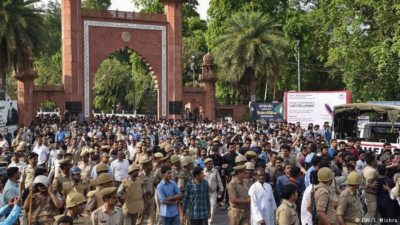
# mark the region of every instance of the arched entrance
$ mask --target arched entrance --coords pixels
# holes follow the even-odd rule
[[[62,62],[63,80],[62,93],[57,92],[57,96],[62,94],[62,100],[57,99],[56,103],[60,106],[62,115],[65,109],[71,111],[82,112],[87,120],[92,120],[93,104],[93,97],[92,90],[94,79],[94,75],[103,59],[116,50],[127,47],[139,54],[151,66],[157,87],[157,118],[180,118],[182,113],[182,65],[181,61],[182,49],[182,3],[186,0],[161,0],[165,7],[166,14],[144,14],[132,12],[82,10],[81,5],[81,0],[63,0],[61,6],[62,12],[62,49],[63,57]],[[33,117],[35,108],[31,102],[36,102],[35,96],[32,95],[34,74],[17,74],[18,84],[18,96],[19,108],[24,108],[25,112],[20,117],[21,124],[28,124]]]

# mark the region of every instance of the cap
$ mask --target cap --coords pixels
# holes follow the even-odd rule
[[[255,157],[253,158],[257,157],[257,156],[256,152],[252,151],[247,151],[245,154],[246,157]]]
[[[233,167],[233,170],[236,171],[240,171],[246,169],[246,166],[244,165],[240,165],[242,166],[237,166]]]
[[[140,162],[140,164],[145,164],[151,162],[152,162],[152,158],[144,158],[146,159],[142,159]]]
[[[246,157],[242,155],[238,155],[237,157],[236,155],[235,162],[235,163],[246,162],[247,162],[247,158]]]
[[[70,171],[72,173],[70,174],[76,175],[77,174],[81,174],[81,169],[78,167],[72,167]]]
[[[318,181],[322,182],[326,182],[332,180],[333,177],[333,173],[331,169],[326,167],[324,167],[318,170]]]
[[[60,165],[64,165],[70,163],[70,159],[69,158],[65,158],[63,159],[58,162]]]
[[[140,170],[140,166],[137,164],[133,164],[129,166],[128,169],[128,173],[130,173],[136,170]]]
[[[180,157],[176,155],[172,155],[171,158],[171,164],[178,162],[180,162]]]
[[[218,136],[214,138],[212,142],[220,142],[220,137]]]
[[[109,150],[110,148],[110,146],[108,145],[102,145],[100,149],[101,150]]]
[[[85,150],[81,152],[80,156],[82,157],[90,155],[90,151],[89,153],[90,150]]]
[[[45,185],[43,186],[48,187],[49,183],[49,179],[45,176],[44,175],[40,175],[35,178],[33,183],[36,184],[40,184],[38,183]]]
[[[252,162],[246,162],[245,165],[245,169],[248,170],[255,170],[255,164]]]
[[[71,208],[84,203],[86,202],[86,200],[82,194],[78,192],[74,192],[74,191],[68,194],[66,198],[66,208]]]
[[[97,179],[97,184],[99,185],[111,182],[113,181],[112,176],[107,173],[102,173],[104,174],[100,174]]]
[[[210,158],[207,158],[207,160],[206,158],[204,162],[205,164],[209,162],[213,162],[214,161]]]
[[[99,163],[96,167],[96,171],[97,173],[102,172],[110,170],[109,169],[107,165],[103,163]]]
[[[19,141],[18,147],[17,145],[16,151],[25,151],[27,147],[27,143],[25,141],[21,141],[20,143]]]
[[[105,197],[111,196],[113,194],[117,191],[117,188],[115,187],[108,187],[101,190],[101,192],[102,196]]]
[[[154,154],[154,158],[159,159],[159,158],[163,158],[164,156],[162,153],[158,152],[157,152]]]
[[[193,163],[192,158],[187,156],[185,157],[184,157],[180,160],[181,162],[181,164],[183,167],[188,165],[192,163]]]

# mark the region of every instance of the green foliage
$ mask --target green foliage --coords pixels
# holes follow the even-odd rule
[[[137,54],[133,53],[130,57],[130,61],[132,66],[132,71],[133,87],[128,94],[126,98],[131,105],[140,112],[143,106],[146,95],[148,92],[155,89],[154,82],[153,78],[149,69],[144,60]]]
[[[164,13],[164,7],[162,3],[157,0],[132,0],[132,1],[137,8],[140,8],[142,13]]]
[[[22,71],[31,66],[30,59],[32,56],[32,52],[36,53],[38,49],[42,46],[43,40],[42,36],[44,32],[43,21],[42,17],[40,15],[40,10],[34,7],[34,3],[38,3],[39,0],[22,1],[18,0],[4,0],[0,2],[0,47],[1,51],[0,58],[0,80],[4,82],[0,82],[0,99],[4,99],[4,96],[6,88],[6,75],[8,71],[17,69]]]
[[[82,7],[86,9],[103,10],[107,10],[111,5],[111,0],[83,0],[82,5]]]
[[[131,77],[131,73],[130,66],[122,63],[118,60],[112,57],[110,57],[102,62],[96,74],[94,85],[94,108],[101,109],[107,111],[116,110],[118,103],[124,106],[128,105],[127,96],[129,91],[133,85]]]
[[[219,67],[218,77],[221,81],[229,83],[234,85],[240,89],[244,95],[254,95],[256,91],[256,78],[260,78],[267,77],[271,79],[272,84],[275,84],[276,78],[280,69],[283,56],[283,52],[287,44],[284,38],[279,25],[268,16],[264,15],[260,12],[241,12],[233,15],[226,21],[223,33],[215,41],[213,52]]]
[[[62,70],[62,57],[61,50],[58,50],[57,52],[52,55],[44,54],[36,61],[35,61],[34,65],[35,69],[38,74],[38,76],[34,81],[35,85],[58,85],[62,84],[62,78],[61,80]]]

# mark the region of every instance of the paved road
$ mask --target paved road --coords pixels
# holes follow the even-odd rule
[[[226,207],[219,207],[221,208],[217,208],[214,220],[213,225],[225,225],[229,223],[228,220],[227,214],[227,210]]]

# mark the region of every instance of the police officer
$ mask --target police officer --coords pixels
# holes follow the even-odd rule
[[[89,190],[89,188],[88,184],[84,181],[81,180],[81,169],[78,167],[72,167],[70,173],[71,171],[72,178],[71,176],[71,180],[65,182],[61,185],[63,186],[62,191],[63,196],[66,196],[72,191],[78,192],[85,196],[86,196]]]
[[[101,195],[101,190],[108,187],[112,187],[113,185],[113,180],[111,176],[107,173],[103,173],[97,178],[97,182],[98,186],[97,185],[96,190],[91,191],[87,194],[88,200],[85,208],[88,212],[92,212],[100,207],[104,204],[103,199]]]
[[[288,183],[288,184],[284,186],[282,196],[283,199],[282,202],[276,211],[276,217],[277,225],[298,225],[300,224],[298,215],[295,208],[297,199],[298,198],[297,187],[296,185],[292,183]],[[266,225],[265,223],[263,224],[262,222],[262,225]]]
[[[70,159],[67,158],[60,161],[59,160],[59,164],[61,169],[61,174],[53,180],[53,184],[52,185],[54,190],[58,192],[58,193],[62,193],[62,191],[63,183],[70,180],[70,169],[72,166]]]
[[[129,178],[122,181],[122,182],[118,189],[118,193],[124,201],[123,207],[124,221],[124,225],[135,225],[137,220],[138,213],[144,210],[143,187],[142,182],[137,178],[140,170],[140,165],[134,164],[129,166],[128,170]]]
[[[73,220],[73,224],[88,225],[92,224],[91,223],[90,218],[88,215],[82,214],[83,211],[85,206],[86,200],[82,194],[77,192],[71,192],[67,195],[66,200],[66,210],[63,214],[56,216],[53,225],[57,225],[60,218],[66,215],[70,216]]]
[[[172,155],[170,160],[172,171],[172,175],[171,180],[174,180],[177,184],[178,180],[178,175],[181,170],[181,168],[180,157],[177,155]]]
[[[247,179],[247,174],[245,170],[246,166],[242,165],[240,166],[236,166],[233,168],[235,175],[231,180],[228,185],[227,190],[229,194],[229,199],[230,207],[228,213],[228,217],[230,225],[250,225],[250,198],[248,192],[250,186]]]
[[[94,211],[91,216],[91,220],[93,225],[97,224],[106,225],[123,225],[124,223],[124,218],[122,209],[116,206],[117,202],[118,202],[117,189],[116,187],[108,187],[101,190],[101,193],[103,197],[104,205]]]
[[[341,193],[336,214],[339,225],[360,225],[363,212],[362,211],[362,205],[357,192],[360,185],[362,179],[361,175],[354,171],[348,174],[347,181],[347,186],[345,190]]]
[[[243,165],[247,162],[247,158],[246,157],[242,155],[238,155],[237,157],[236,155],[235,162],[235,166],[239,166]]]
[[[94,167],[96,168],[92,168],[96,170],[97,176],[98,178],[101,174],[105,173],[108,173],[109,172],[109,168],[108,165],[107,165],[103,163],[99,163],[99,164]],[[89,185],[90,185],[90,189],[94,189],[96,188],[98,184],[97,183],[97,179],[91,179]]]
[[[185,187],[188,181],[189,181],[192,179],[192,175],[190,171],[193,169],[193,161],[191,157],[189,156],[184,156],[181,160],[180,159],[182,168],[177,177],[178,177],[178,181],[177,185],[181,192],[182,193],[186,192],[185,191]],[[182,222],[183,225],[190,225],[189,210],[186,210],[186,212],[183,218],[181,218]]]
[[[256,179],[254,175],[256,174],[254,174],[255,168],[255,164],[252,162],[246,162],[245,164],[247,176],[248,182],[249,180],[249,185],[251,186],[255,181],[256,183]]]
[[[142,181],[143,185],[144,195],[144,202],[145,204],[143,212],[139,212],[136,224],[140,225],[144,222],[144,217],[147,216],[147,224],[151,224],[152,225],[154,221],[155,209],[155,204],[154,197],[155,191],[154,174],[152,170],[153,167],[151,158],[148,158],[141,161],[142,170],[141,168],[141,172],[140,170],[138,178]]]
[[[318,217],[321,225],[336,225],[337,223],[335,209],[335,205],[338,203],[335,199],[335,193],[331,187],[332,181],[334,178],[334,174],[330,168],[325,167],[318,170],[318,179],[319,183],[315,189],[315,201]]]

